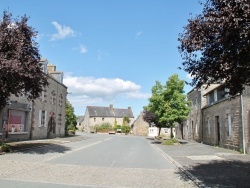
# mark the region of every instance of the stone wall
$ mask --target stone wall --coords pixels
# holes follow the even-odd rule
[[[148,134],[148,132],[149,124],[143,120],[143,113],[141,112],[140,114],[133,124],[133,133],[134,135],[143,136],[147,136]]]
[[[84,117],[85,116],[84,120],[82,124],[84,128],[84,132],[91,132],[95,131],[94,128],[96,125],[100,125],[99,126],[103,124],[104,123],[108,123],[113,127],[116,119],[117,125],[122,125],[123,123],[123,118],[106,117],[89,117],[89,113],[86,109]],[[129,118],[130,122],[128,125],[129,126],[131,126],[134,121],[134,118]]]
[[[242,147],[242,141],[241,116],[240,97],[237,97],[233,99],[225,99],[208,106],[203,109],[203,143],[211,145],[218,145],[222,147],[236,150],[240,151]],[[231,135],[230,130],[228,123],[228,114],[232,115],[231,116]]]
[[[66,86],[65,86],[50,76],[48,80],[49,83],[49,87],[47,87],[40,97],[33,102],[32,124],[32,131],[31,135],[32,139],[40,139],[44,138],[60,136],[64,136],[65,134],[65,116],[66,116],[65,112],[66,102],[67,90]],[[39,126],[39,111],[43,109],[46,113],[46,121],[44,126]],[[54,123],[53,131],[49,131],[48,128],[48,124],[52,117]]]

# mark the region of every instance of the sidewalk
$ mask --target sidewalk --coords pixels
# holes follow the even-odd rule
[[[168,146],[159,144],[155,144],[166,156],[169,159],[178,167],[181,173],[185,173],[199,185],[199,187],[238,187],[242,188],[246,187],[250,188],[250,155],[244,155],[232,150],[221,148],[211,146],[199,143],[193,142],[187,142],[184,144],[176,145],[172,145]]]
[[[6,143],[9,145],[12,152],[19,151],[27,149],[35,148],[40,147],[47,145],[63,144],[63,143],[79,141],[87,139],[86,136],[80,135],[71,135],[73,136],[62,137],[58,137],[50,139],[32,140],[16,142],[12,142]]]

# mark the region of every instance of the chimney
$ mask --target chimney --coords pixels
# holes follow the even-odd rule
[[[49,73],[55,72],[56,70],[56,66],[52,64],[48,64],[47,66],[48,72]]]
[[[115,116],[114,111],[113,104],[110,104],[110,107],[109,105],[111,113]]]

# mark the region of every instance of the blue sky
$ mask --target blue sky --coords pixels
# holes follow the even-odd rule
[[[164,84],[172,74],[178,73],[180,79],[191,81],[186,72],[178,69],[182,62],[178,48],[179,43],[177,39],[179,33],[183,32],[183,27],[187,24],[187,20],[191,17],[190,12],[194,15],[200,13],[202,9],[197,0],[49,0],[0,0],[0,11],[8,10],[14,17],[26,15],[30,17],[28,24],[35,28],[39,34],[37,39],[41,56],[48,59],[49,62],[56,65],[58,71],[64,71],[64,83],[68,88],[68,98],[75,110],[75,115],[84,115],[86,106],[108,106],[112,103],[115,108],[124,108],[131,107],[136,118],[139,114],[148,103],[148,99],[151,95],[151,89],[157,80]],[[191,86],[185,86],[186,93],[191,90]]]

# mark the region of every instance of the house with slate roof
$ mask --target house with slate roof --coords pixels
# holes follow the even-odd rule
[[[130,121],[129,126],[134,122],[134,117],[131,106],[126,109],[113,108],[113,107],[112,103],[109,107],[91,106],[87,106],[86,108],[83,125],[84,127],[84,132],[92,132],[94,129],[95,125],[101,125],[104,123],[110,123],[113,127],[115,123],[116,120],[117,124],[118,125],[122,125],[123,119],[125,116],[128,117]]]
[[[84,120],[84,116],[78,116],[77,118],[77,122],[76,127],[79,129],[81,129],[82,124]]]

